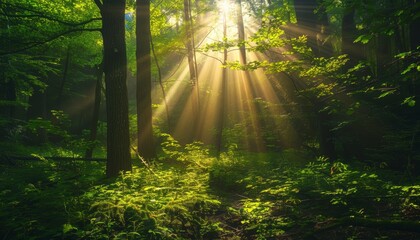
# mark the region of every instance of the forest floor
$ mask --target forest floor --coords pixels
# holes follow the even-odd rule
[[[132,173],[127,173],[116,179],[106,179],[104,175],[104,162],[97,162],[40,160],[34,161],[2,161],[0,180],[0,233],[2,239],[328,239],[419,239],[420,189],[419,178],[407,180],[404,175],[381,168],[375,168],[356,162],[349,164],[339,162],[331,163],[323,158],[315,159],[305,152],[292,150],[274,153],[250,153],[231,149],[217,157],[201,144],[192,144],[182,147],[168,140],[158,161],[146,168],[137,160]]]

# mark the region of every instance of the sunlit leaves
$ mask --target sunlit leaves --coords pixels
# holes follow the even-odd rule
[[[405,98],[403,102],[402,101],[402,105],[406,105],[410,107],[414,107],[416,104],[415,96],[412,96]]]
[[[348,60],[347,56],[343,55],[341,55],[337,57],[323,58],[324,57],[319,58],[313,58],[313,59],[309,68],[304,71],[303,71],[299,74],[303,77],[315,77],[324,75],[325,76],[337,73],[341,70]]]
[[[363,44],[365,44],[369,43],[369,42],[373,37],[373,35],[361,35],[355,39],[354,42],[354,43],[358,43],[359,42]]]
[[[206,44],[203,50],[205,52],[213,51],[214,52],[222,51],[226,49],[233,48],[231,47],[237,46],[237,43],[235,41],[229,40],[225,38],[221,41],[217,41],[212,43]]]

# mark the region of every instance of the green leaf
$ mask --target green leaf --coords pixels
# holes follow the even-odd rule
[[[401,71],[401,75],[404,75],[409,72],[413,69],[417,69],[419,72],[419,66],[415,63],[410,64],[402,73]]]
[[[412,96],[405,98],[401,105],[408,105],[410,107],[414,107],[416,103],[415,99],[414,101],[415,96]]]
[[[70,224],[67,223],[63,225],[63,232],[64,234],[69,232],[73,230],[77,230],[78,229]]]
[[[378,98],[378,99],[383,98],[396,92],[396,90],[394,89],[392,90],[386,91],[381,94]]]
[[[370,43],[368,42],[372,39],[372,35],[360,35],[355,41],[354,39],[354,43],[358,43],[359,42],[363,44],[365,44]]]

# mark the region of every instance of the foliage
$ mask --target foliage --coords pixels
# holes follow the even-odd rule
[[[290,150],[279,153],[250,153],[238,151],[234,145],[218,158],[214,158],[208,149],[198,143],[183,147],[168,135],[164,134],[161,140],[165,150],[159,161],[147,167],[138,162],[131,173],[127,172],[114,179],[103,179],[104,166],[100,163],[82,162],[58,162],[42,159],[29,163],[12,160],[14,165],[2,164],[0,206],[0,220],[4,230],[1,234],[10,238],[25,239],[53,238],[100,239],[106,238],[121,239],[232,239],[236,237],[258,239],[277,238],[290,235],[302,236],[319,224],[346,216],[351,217],[415,220],[420,210],[418,199],[419,189],[417,184],[395,184],[395,172],[389,172],[381,168],[368,169],[366,165],[352,166],[339,162],[332,163],[323,158],[312,161],[307,153]],[[363,229],[353,232],[344,232],[340,228],[329,230],[348,237],[359,234],[377,237],[386,236],[397,238],[408,235]]]
[[[181,155],[175,149],[169,150],[168,146],[180,146],[166,135],[169,139],[163,142],[169,157],[179,156],[175,160],[187,165],[187,168],[168,167],[159,163],[149,168],[134,168],[133,172],[123,174],[113,183],[95,186],[85,193],[79,200],[79,205],[88,210],[84,213],[82,218],[76,216],[75,223],[70,223],[66,226],[69,236],[75,236],[92,239],[113,238],[148,239],[163,239],[184,238],[205,239],[217,237],[223,229],[219,226],[219,222],[207,218],[216,212],[221,207],[221,203],[216,197],[209,194],[207,186],[208,176],[204,164],[208,164],[210,157],[205,149],[196,144],[186,146]]]
[[[419,189],[416,184],[401,185],[395,184],[388,180],[383,180],[388,176],[386,172],[380,171],[365,170],[361,167],[352,167],[340,162],[331,163],[322,158],[303,166],[289,161],[289,158],[283,158],[276,167],[261,165],[261,160],[252,157],[245,161],[254,161],[253,165],[248,165],[244,168],[244,160],[235,163],[230,159],[232,166],[228,168],[229,173],[221,176],[235,176],[235,172],[239,175],[243,169],[247,170],[247,176],[236,181],[237,185],[245,186],[245,198],[241,199],[241,204],[236,207],[229,208],[229,212],[240,219],[240,225],[244,230],[244,236],[254,235],[256,239],[263,239],[279,237],[286,232],[292,232],[298,229],[310,229],[312,225],[327,219],[339,218],[344,216],[368,218],[405,218],[410,219],[420,212],[418,199],[415,199]],[[379,232],[377,236],[382,236],[387,233]]]

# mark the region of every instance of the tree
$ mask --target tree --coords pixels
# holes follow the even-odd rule
[[[185,0],[183,1],[184,7],[184,24],[186,35],[186,42],[185,44],[187,49],[187,53],[190,76],[190,80],[193,86],[196,84],[197,76],[196,77],[196,72],[194,60],[193,36],[192,31],[192,27],[191,20],[192,22],[191,15],[191,11],[190,0]]]
[[[242,1],[240,0],[236,0],[236,9],[237,19],[238,37],[238,41],[240,52],[240,61],[242,64],[246,64],[246,57],[245,38],[245,32],[243,19],[242,8]]]
[[[185,33],[185,44],[187,51],[187,55],[190,77],[190,82],[192,87],[191,94],[190,103],[192,107],[192,114],[197,117],[192,122],[193,126],[190,129],[195,130],[197,125],[199,113],[199,97],[198,78],[198,74],[196,58],[195,53],[195,47],[193,25],[193,20],[191,14],[191,0],[184,0],[183,3],[184,8],[183,10]]]
[[[131,162],[128,117],[128,102],[126,81],[127,73],[127,63],[125,37],[125,10],[126,0],[94,0],[100,10],[102,17],[102,31],[104,51],[104,67],[106,90],[107,129],[107,160],[106,173],[108,177],[113,177],[118,175],[122,171],[131,171],[132,167]]]
[[[227,68],[223,68],[222,71],[222,79],[221,77],[222,84],[219,103],[220,104],[219,111],[218,127],[217,132],[216,141],[216,145],[218,153],[220,154],[223,147],[223,130],[225,126],[226,122],[225,116],[226,112],[226,94],[228,91],[228,87],[227,81],[228,79]],[[227,64],[228,55],[227,42],[227,13],[225,8],[223,8],[222,16],[223,20],[223,44],[225,45],[223,48],[223,65]]]
[[[97,72],[95,90],[95,97],[93,111],[90,129],[89,143],[90,145],[86,150],[85,154],[85,158],[90,159],[92,158],[94,146],[94,142],[96,141],[98,124],[99,119],[100,107],[102,96],[101,92],[102,93],[103,69],[103,63],[101,63],[97,65]]]
[[[137,78],[137,111],[138,143],[138,151],[141,156],[147,159],[151,159],[156,157],[155,146],[153,136],[152,113],[151,88],[151,47],[150,12],[150,0],[138,0],[136,3],[136,44]]]

